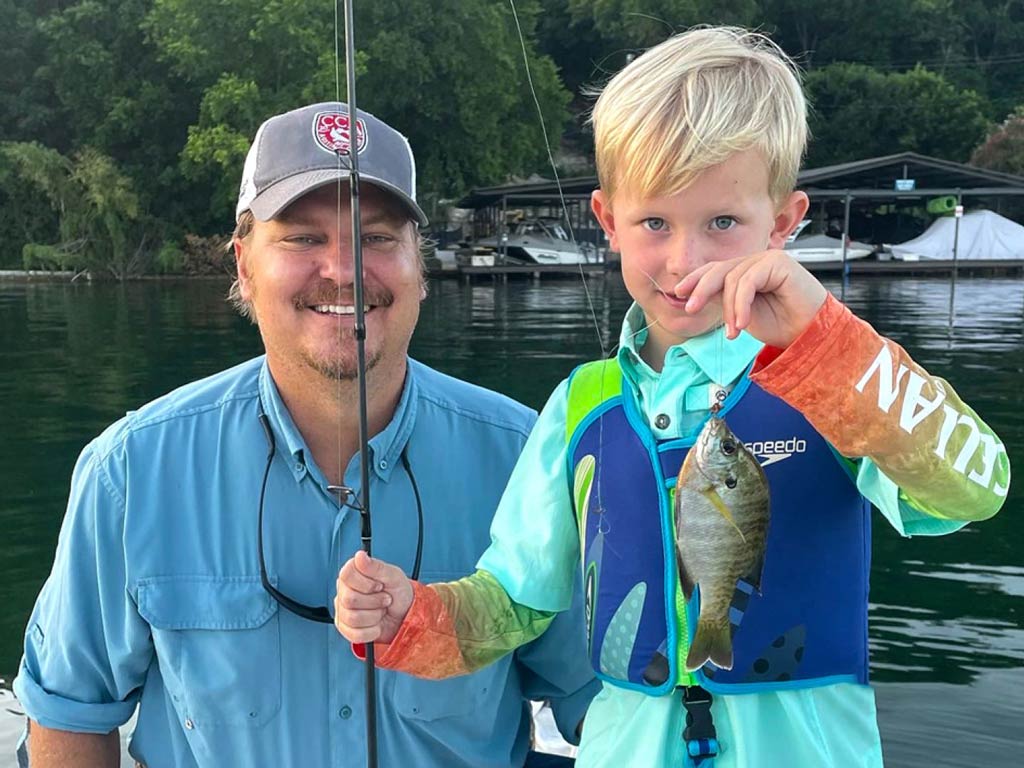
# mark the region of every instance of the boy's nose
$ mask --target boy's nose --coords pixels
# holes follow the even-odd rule
[[[684,237],[674,244],[671,250],[666,267],[671,274],[680,278],[684,277],[691,272],[704,264],[705,260],[702,256],[699,247],[692,238]]]

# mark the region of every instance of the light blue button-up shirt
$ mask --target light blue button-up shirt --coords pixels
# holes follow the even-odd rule
[[[77,464],[53,568],[28,623],[24,656],[14,687],[29,717],[50,728],[105,734],[140,710],[129,752],[150,768],[236,765],[365,766],[365,669],[334,627],[301,619],[280,607],[261,587],[257,554],[257,511],[268,445],[257,417],[261,401],[275,435],[276,451],[267,483],[264,519],[265,558],[270,579],[283,593],[308,605],[332,605],[338,568],[359,548],[359,513],[337,505],[260,358],[182,388],[130,414],[87,446]],[[405,448],[423,501],[422,581],[448,581],[470,573],[487,543],[490,518],[535,418],[532,410],[411,361],[402,397],[390,425],[372,439],[371,502],[375,555],[410,570],[415,557],[418,525],[413,487],[400,458]],[[380,766],[520,766],[529,744],[529,714],[523,698],[551,698],[557,722],[570,739],[597,685],[587,664],[580,616],[560,616],[542,638],[495,665],[469,676],[437,683],[379,670],[377,695]],[[347,466],[345,484],[357,489],[361,476],[358,455]]]

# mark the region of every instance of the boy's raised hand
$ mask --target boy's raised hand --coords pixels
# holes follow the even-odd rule
[[[725,261],[708,263],[690,273],[674,287],[675,296],[688,299],[685,310],[695,314],[716,298],[721,301],[727,338],[734,339],[743,329],[767,345],[782,348],[788,347],[809,325],[827,298],[827,290],[807,270],[782,250],[768,250],[753,255]]]
[[[371,558],[363,551],[359,551],[346,562],[339,573],[335,603],[335,626],[345,638],[354,643],[391,642],[410,609],[413,599],[413,584],[400,568],[377,559]]]

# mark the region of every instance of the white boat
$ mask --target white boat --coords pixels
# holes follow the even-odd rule
[[[806,234],[806,230],[811,221],[805,218],[788,239],[784,248],[793,258],[802,263],[841,262],[843,258],[843,243],[841,239],[822,234]],[[846,259],[851,260],[865,258],[875,251],[875,247],[870,244],[854,241],[847,239]]]
[[[509,232],[497,237],[484,238],[466,245],[478,260],[482,251],[490,251],[498,258],[504,250],[505,263],[553,265],[570,265],[597,262],[597,249],[592,243],[573,243],[559,219],[540,219],[530,218],[512,224]]]

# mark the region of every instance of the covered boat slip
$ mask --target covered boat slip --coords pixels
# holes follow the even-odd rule
[[[877,258],[821,260],[803,263],[811,272],[857,274],[901,274],[967,272],[990,274],[1024,272],[1024,239],[1014,253],[1016,239],[1000,224],[1000,251],[987,253],[977,247],[974,223],[967,227],[956,214],[956,205],[971,211],[984,209],[1024,222],[1024,178],[909,152],[800,171],[797,184],[812,201],[808,215],[815,229],[835,235],[840,242],[863,241],[881,249],[883,243],[904,244],[919,237],[938,222],[953,229],[947,256],[939,250],[916,260],[901,260],[899,245],[893,247],[894,259],[883,253]],[[498,236],[508,229],[509,212],[522,210],[526,216],[560,217],[564,200],[575,240],[595,245],[602,258],[608,246],[589,209],[589,196],[598,183],[596,175],[561,179],[561,188],[552,180],[475,189],[458,203],[458,207],[472,209],[470,240]],[[930,202],[950,204],[948,215],[923,214]],[[961,238],[972,236],[972,242],[961,245]],[[501,270],[499,265],[479,273]],[[607,254],[608,262],[616,260],[615,254]],[[982,244],[993,239],[985,234]],[[939,236],[933,234],[933,246]]]
[[[842,233],[848,237],[852,233],[864,238],[850,223],[860,213],[861,222],[875,218],[887,219],[888,227],[866,233],[875,243],[898,242],[891,247],[893,260],[871,261],[817,265],[821,270],[838,269],[848,273],[948,272],[953,270],[985,272],[1019,271],[1024,269],[1024,239],[1017,239],[1024,229],[1002,216],[971,216],[971,225],[960,233],[964,207],[1011,209],[1019,216],[1024,215],[1024,177],[993,171],[908,152],[803,171],[797,183],[811,198],[812,207],[835,214],[838,206],[842,205]],[[914,231],[901,226],[902,212],[912,208],[942,211],[948,200],[948,216],[935,218],[928,228],[930,247],[925,255],[902,241],[916,242],[924,238],[920,226]],[[984,230],[998,226],[1003,236],[994,236]],[[966,252],[962,252],[960,239],[970,235]],[[939,239],[948,232],[948,246],[943,248]],[[985,252],[985,244],[999,247]],[[878,217],[878,212],[885,210],[890,215]]]

